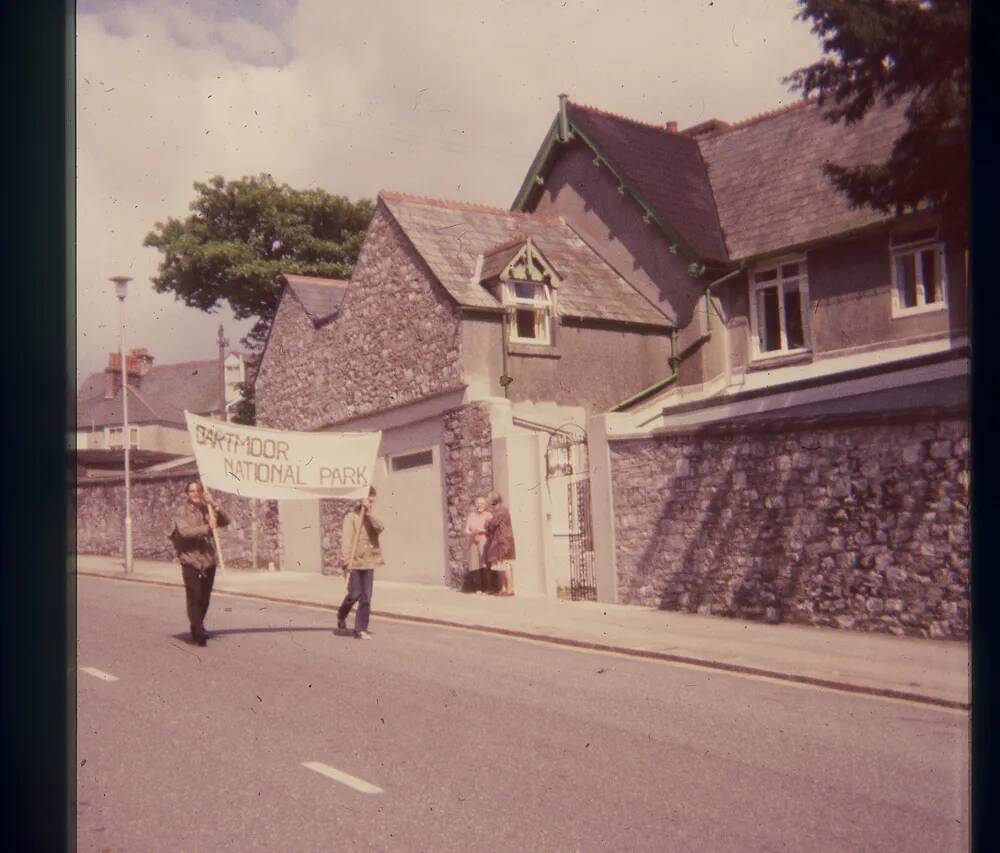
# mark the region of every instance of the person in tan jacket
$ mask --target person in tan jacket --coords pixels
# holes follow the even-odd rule
[[[341,547],[343,572],[349,575],[347,593],[337,612],[337,632],[347,631],[346,620],[354,604],[359,603],[355,619],[354,636],[360,639],[371,639],[368,628],[373,587],[374,569],[385,565],[378,539],[385,527],[372,512],[377,491],[372,486],[367,497],[345,516],[342,529]]]

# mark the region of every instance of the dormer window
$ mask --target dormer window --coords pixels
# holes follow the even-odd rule
[[[504,282],[504,303],[513,308],[509,330],[509,340],[513,342],[549,345],[552,341],[551,329],[553,308],[549,284],[513,280]]]
[[[894,234],[890,241],[892,285],[892,312],[894,317],[943,309],[946,304],[946,277],[944,247],[935,228]]]
[[[518,237],[484,253],[479,264],[479,282],[492,292],[504,308],[507,340],[511,343],[550,347],[555,343],[556,294],[561,279],[530,237]]]

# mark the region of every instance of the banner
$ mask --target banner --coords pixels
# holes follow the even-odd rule
[[[334,433],[330,432],[297,432],[251,427],[206,418],[184,411],[201,480],[206,487],[246,497],[271,499],[359,498],[365,496],[372,482],[381,432]]]

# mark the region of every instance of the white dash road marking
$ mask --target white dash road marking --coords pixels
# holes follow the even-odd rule
[[[324,763],[315,761],[303,762],[303,766],[360,792],[368,794],[381,794],[384,790],[368,782]]]
[[[81,667],[81,671],[85,672],[99,679],[110,682],[119,680],[117,677],[92,667]]]

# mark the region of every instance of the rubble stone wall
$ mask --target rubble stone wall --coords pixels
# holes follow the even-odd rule
[[[292,295],[286,292],[272,329],[256,386],[258,424],[285,429],[310,430],[350,418],[367,415],[459,387],[463,381],[460,359],[460,312],[383,205],[379,204],[370,224],[351,281],[336,319],[316,330]]]
[[[492,432],[488,406],[483,403],[473,403],[448,411],[444,417],[444,446],[442,455],[447,507],[446,521],[448,541],[449,563],[447,577],[450,586],[461,589],[469,589],[468,564],[468,538],[465,533],[465,524],[476,497],[485,496],[493,489]]]
[[[858,630],[941,638],[969,637],[969,426],[966,412],[950,410],[917,414],[874,415],[776,422],[753,426],[713,425],[644,439],[612,440],[610,446],[619,600],[624,603],[777,622],[786,621]]]
[[[175,561],[176,553],[169,539],[174,513],[184,499],[185,484],[197,477],[190,472],[176,474],[135,474],[131,484],[131,508],[133,539],[133,554],[136,559]],[[124,554],[124,483],[122,478],[78,481],[76,493],[77,531],[76,553],[116,556]],[[220,548],[227,568],[252,568],[252,500],[218,492],[215,497],[219,505],[231,518],[231,525],[219,529]],[[279,564],[279,521],[276,501],[259,500],[257,504],[258,568],[266,568],[269,561]]]
[[[322,574],[337,574],[341,572],[342,561],[341,550],[341,536],[343,521],[347,513],[351,511],[358,502],[353,500],[327,499],[320,501],[321,544]]]

